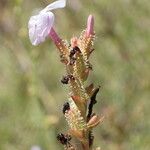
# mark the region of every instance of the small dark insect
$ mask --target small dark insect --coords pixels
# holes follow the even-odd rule
[[[61,81],[63,84],[68,84],[69,80],[69,77],[68,76],[64,76]]]
[[[63,76],[62,80],[61,78],[61,83],[66,84],[68,84],[69,80],[74,80],[76,79],[72,76],[74,75],[65,75],[67,76]]]
[[[78,46],[76,46],[72,49],[76,52],[80,52],[81,54],[81,51]]]
[[[69,57],[72,58],[75,54],[76,52],[73,48],[70,52],[70,53]]]
[[[70,105],[67,101],[63,106],[63,113],[64,115],[66,111],[69,110],[70,110]]]
[[[73,65],[74,64],[76,60],[76,56],[74,56],[76,53],[77,52],[81,53],[81,49],[80,51],[79,47],[76,46],[74,47],[73,48],[70,52],[70,56],[69,54],[70,59],[70,63],[68,64]]]
[[[70,52],[70,53],[69,57],[72,58],[75,54],[76,52],[80,52],[81,54],[81,51],[78,46],[77,46],[73,47],[73,48]]]
[[[61,133],[57,135],[57,139],[61,144],[65,145],[69,144],[70,146],[71,136],[67,134],[63,134]]]

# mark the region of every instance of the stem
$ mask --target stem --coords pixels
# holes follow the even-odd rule
[[[89,145],[89,143],[88,142],[84,142],[83,144],[82,142],[82,146],[83,150],[90,150]]]
[[[89,141],[87,137],[84,137],[84,140],[81,141],[81,143],[83,150],[90,150],[89,143]]]
[[[60,42],[61,44],[61,39],[55,31],[54,28],[51,28],[51,30],[49,34],[50,37],[57,46]]]

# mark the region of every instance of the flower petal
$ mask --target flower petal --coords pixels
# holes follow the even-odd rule
[[[50,4],[41,11],[42,12],[50,11],[58,8],[64,8],[66,5],[66,0],[60,0],[56,1]]]
[[[37,14],[39,15],[33,16],[31,17],[28,24],[29,32],[29,36],[30,40],[33,45],[37,45],[44,41],[45,41],[45,39],[48,35],[53,25],[54,21],[54,14],[51,12],[43,12],[41,13]]]

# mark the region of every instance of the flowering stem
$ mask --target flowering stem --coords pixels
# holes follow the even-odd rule
[[[93,49],[94,33],[94,19],[92,15],[91,14],[88,18],[87,23],[87,28],[81,34],[79,38],[75,37],[71,38],[70,44],[62,40],[61,39],[57,34],[53,28],[51,30],[49,35],[59,50],[61,55],[61,60],[62,62],[62,57],[66,68],[66,75],[62,78],[61,82],[64,84],[69,84],[70,89],[68,102],[66,102],[63,106],[63,113],[70,128],[70,129],[67,134],[61,134],[58,139],[66,148],[65,150],[71,150],[72,147],[72,149],[81,150],[77,145],[73,146],[71,142],[71,137],[74,137],[80,141],[81,145],[78,146],[82,146],[82,150],[92,150],[94,136],[92,133],[93,128],[97,126],[101,121],[102,119],[96,115],[93,111],[93,105],[96,104],[96,96],[99,90],[100,89],[93,86],[95,85],[91,84],[86,87],[85,86],[85,81],[87,80],[89,73],[92,69],[92,67],[89,61],[89,57]]]

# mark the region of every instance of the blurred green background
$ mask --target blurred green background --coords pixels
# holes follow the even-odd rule
[[[78,35],[86,26],[86,20],[89,14],[93,14],[95,18],[95,29],[96,33],[95,50],[91,58],[93,66],[93,71],[90,76],[88,83],[92,82],[96,85],[101,85],[101,91],[97,98],[98,103],[95,107],[95,112],[106,115],[103,123],[94,130],[95,140],[95,146],[100,146],[102,150],[150,150],[150,56],[150,0],[68,0],[67,8],[53,11],[56,15],[55,28],[60,35],[65,39],[69,40],[72,35]],[[49,39],[41,45],[36,47],[32,46],[29,40],[27,27],[28,21],[34,10],[38,8],[43,8],[53,0],[0,0],[0,150],[29,150],[36,145],[41,147],[41,150],[62,150],[62,146],[56,141],[56,134],[61,131],[65,132],[68,128],[62,113],[62,105],[67,99],[68,89],[60,83],[60,79],[65,72],[63,65],[60,63],[57,49]]]

